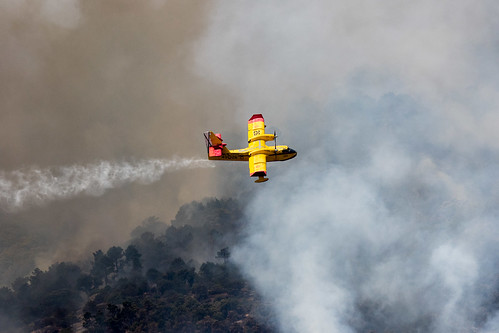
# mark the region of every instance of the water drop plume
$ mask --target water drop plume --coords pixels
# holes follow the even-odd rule
[[[0,207],[7,211],[17,211],[32,204],[42,205],[54,200],[69,198],[82,194],[100,196],[107,190],[118,187],[131,182],[137,182],[148,184],[159,180],[164,173],[181,169],[187,169],[213,167],[212,163],[204,159],[186,158],[174,158],[172,159],[153,159],[128,162],[129,161],[120,162],[100,161],[92,164],[67,166],[48,168],[43,168],[32,167],[8,172],[0,171]]]

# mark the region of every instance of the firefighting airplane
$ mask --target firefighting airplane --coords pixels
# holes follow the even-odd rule
[[[221,134],[210,131],[204,133],[209,160],[249,161],[250,176],[259,178],[254,182],[259,183],[269,180],[265,176],[267,175],[266,162],[283,161],[293,158],[297,155],[297,152],[287,146],[282,145],[278,146],[276,143],[276,134],[265,134],[265,124],[262,114],[255,114],[248,120],[248,148],[229,150],[223,142]],[[266,141],[274,141],[274,146],[267,146]]]

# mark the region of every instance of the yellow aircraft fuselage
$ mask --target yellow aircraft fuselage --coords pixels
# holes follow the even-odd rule
[[[281,145],[266,146],[266,142],[271,141],[275,141],[276,137],[275,134],[266,134],[264,119],[261,114],[255,114],[248,120],[248,148],[229,150],[222,141],[220,134],[215,134],[210,131],[204,133],[208,151],[208,156],[209,160],[220,160],[243,161],[249,161],[250,176],[259,178],[254,182],[263,182],[269,180],[265,177],[267,174],[266,162],[283,161],[293,158],[297,155],[297,152],[287,146]]]

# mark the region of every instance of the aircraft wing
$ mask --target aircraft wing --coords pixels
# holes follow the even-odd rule
[[[265,124],[263,116],[260,114],[254,114],[248,121],[248,143],[254,142],[260,140],[266,141],[270,141],[275,140],[275,135],[271,134],[265,134]]]
[[[264,154],[256,154],[249,157],[249,164],[250,176],[253,177],[262,177],[266,176],[267,172],[266,165],[266,160],[267,156]]]
[[[255,137],[257,137],[264,133],[265,127],[264,119],[262,115],[263,114],[254,114],[248,121],[248,142],[251,142],[255,140]]]

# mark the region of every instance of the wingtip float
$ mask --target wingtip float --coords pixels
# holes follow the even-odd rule
[[[248,147],[240,149],[229,150],[223,142],[221,134],[208,131],[204,133],[207,148],[208,160],[249,161],[249,169],[251,177],[258,177],[254,182],[259,183],[268,181],[266,162],[283,161],[288,160],[293,158],[297,155],[296,151],[284,145],[277,145],[276,140],[276,134],[265,134],[265,123],[262,114],[254,114],[248,121]],[[269,141],[274,141],[274,146],[268,146],[265,144]]]

